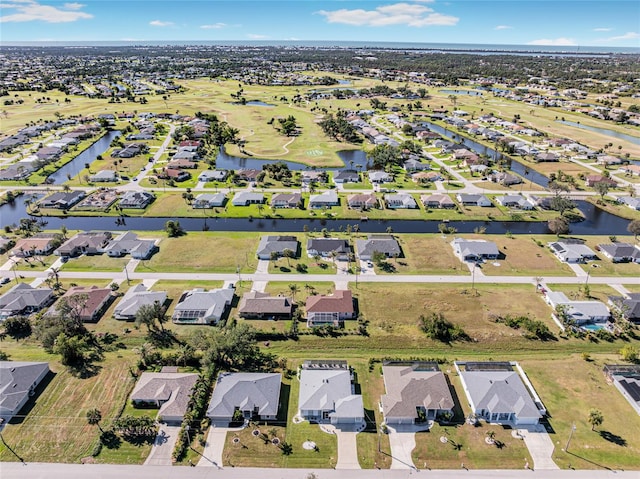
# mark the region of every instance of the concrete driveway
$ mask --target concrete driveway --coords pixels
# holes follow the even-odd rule
[[[222,468],[223,462],[223,452],[227,434],[230,431],[237,431],[242,428],[217,427],[212,425],[209,430],[203,453],[197,465],[197,466]]]
[[[555,470],[559,469],[552,458],[554,450],[554,445],[549,435],[541,424],[525,429],[518,429],[518,433],[523,437],[526,445],[533,460],[533,468],[536,470]]]
[[[335,469],[361,469],[358,460],[357,445],[356,438],[357,432],[353,431],[342,431],[338,429],[335,429],[335,433],[337,437],[338,458]]]
[[[389,431],[389,439],[392,458],[391,469],[416,469],[412,459],[412,452],[416,445],[415,440],[415,431],[410,428],[396,428],[388,427]]]
[[[153,446],[149,455],[143,465],[156,466],[168,466],[172,465],[172,455],[180,430],[180,426],[168,426],[164,424],[161,424]]]

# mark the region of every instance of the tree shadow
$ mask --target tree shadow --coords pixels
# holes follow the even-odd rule
[[[622,437],[613,433],[612,433],[608,431],[603,430],[599,431],[599,433],[602,438],[609,442],[611,442],[617,445],[625,447],[627,446],[627,440]]]
[[[112,430],[106,430],[101,433],[100,437],[100,441],[102,445],[108,449],[117,449],[121,447],[122,441],[118,435]]]

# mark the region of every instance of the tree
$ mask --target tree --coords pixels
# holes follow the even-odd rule
[[[87,421],[89,425],[97,425],[101,433],[105,431],[101,428],[100,422],[102,419],[101,411],[96,408],[95,408],[88,410],[86,414]]]
[[[287,263],[290,268],[290,259],[295,257],[295,253],[293,250],[286,248],[283,251],[283,255],[286,259],[287,257]]]
[[[288,287],[292,295],[292,301],[296,302],[295,301],[295,297],[296,293],[300,291],[300,289],[298,285],[294,283],[290,284],[289,283]]]
[[[147,328],[148,332],[160,330],[164,331],[164,327],[163,324],[168,320],[165,307],[160,302],[156,301],[152,304],[148,305],[142,305],[138,310],[136,314],[135,321],[136,326],[139,327],[143,323]]]
[[[67,337],[64,333],[60,333],[55,340],[53,347],[53,352],[61,355],[61,363],[66,366],[74,366],[84,362],[86,359],[86,352],[88,349],[88,344],[85,338],[78,336]]]
[[[419,318],[419,327],[429,338],[447,343],[460,339],[460,340],[464,340],[468,339],[468,335],[460,327],[455,325],[447,320],[442,313],[438,313],[432,312],[426,317],[422,315]]]
[[[177,237],[185,235],[186,233],[178,221],[169,220],[165,224],[165,230],[167,233],[168,237]]]
[[[610,189],[610,185],[605,181],[600,181],[602,182],[597,182],[593,185],[593,189],[600,195],[602,200],[604,200],[604,196],[608,193]]]
[[[595,428],[599,426],[603,423],[604,419],[602,412],[599,410],[594,408],[589,410],[588,422],[590,423],[592,427],[591,431],[595,431]]]
[[[5,334],[9,336],[14,339],[19,339],[29,337],[32,333],[32,328],[31,323],[28,316],[11,316],[3,322],[4,330]]]
[[[619,352],[623,360],[634,363],[638,361],[639,353],[637,348],[633,345],[627,344],[622,347]]]
[[[569,231],[569,224],[567,220],[562,217],[558,217],[548,221],[548,229],[558,237],[562,234],[567,234]]]
[[[633,234],[635,239],[637,240],[638,236],[639,234],[640,236],[640,220],[632,220],[627,227],[627,231]]]

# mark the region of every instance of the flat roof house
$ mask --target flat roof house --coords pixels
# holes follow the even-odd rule
[[[523,379],[524,373],[517,363],[465,363],[456,361],[455,364],[466,396],[473,413],[491,423],[522,425],[536,425],[546,412],[530,383],[526,385]]]
[[[130,396],[131,401],[137,406],[152,405],[159,408],[157,417],[158,421],[176,425],[181,424],[185,415],[192,391],[198,379],[198,375],[194,373],[162,372],[142,372]]]
[[[352,319],[356,316],[352,294],[350,290],[337,290],[331,295],[321,295],[309,296],[306,302],[307,324],[308,327],[320,326],[326,324],[330,324],[336,326],[342,325],[343,321],[347,319]]]
[[[300,384],[299,397],[299,416],[308,421],[323,423],[330,423],[338,427],[348,425],[361,424],[364,420],[364,409],[361,395],[355,395],[352,383],[352,377],[346,361],[305,361],[299,375]]]
[[[252,419],[261,421],[276,420],[280,403],[281,373],[264,373],[240,372],[238,373],[223,373],[219,374],[207,412],[207,416],[215,423],[230,423],[237,411],[240,411],[245,420]]]
[[[217,324],[231,304],[234,294],[234,289],[228,288],[223,288],[207,291],[202,288],[197,288],[186,292],[182,295],[174,309],[172,317],[173,322],[177,324]]]
[[[0,418],[7,422],[18,413],[27,402],[31,396],[33,396],[38,385],[46,376],[50,371],[48,363],[40,362],[0,361]]]
[[[149,291],[144,284],[139,284],[130,288],[124,295],[116,306],[113,315],[115,319],[122,320],[134,320],[139,309],[144,305],[151,306],[157,303],[163,305],[167,298],[167,293],[163,291]]]
[[[356,240],[356,245],[358,253],[358,256],[361,260],[368,261],[372,260],[375,252],[384,254],[386,258],[399,257],[402,253],[399,243],[392,235],[371,235],[365,240],[360,239]]]
[[[490,241],[482,240],[468,240],[461,238],[455,238],[451,243],[455,255],[462,261],[480,261],[490,259],[498,259],[500,252],[496,244]]]
[[[435,362],[409,362],[385,361],[382,368],[386,394],[381,396],[381,405],[386,425],[412,424],[437,419],[441,414],[453,412],[454,402],[445,377]]]
[[[238,313],[241,318],[256,319],[290,319],[293,311],[293,304],[290,298],[282,296],[271,296],[267,293],[255,291],[251,291],[243,294],[238,306]]]
[[[294,236],[262,236],[258,245],[257,254],[258,259],[265,260],[270,260],[273,253],[277,253],[280,256],[284,256],[285,249],[293,252],[296,257],[298,256],[299,244],[298,239]]]

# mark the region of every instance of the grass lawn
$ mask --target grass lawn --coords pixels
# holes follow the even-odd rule
[[[468,270],[453,253],[450,243],[453,237],[439,235],[417,234],[403,234],[396,236],[400,244],[404,257],[388,260],[389,264],[393,265],[399,274],[444,274],[448,275],[463,274],[468,274]],[[376,274],[384,274],[377,266]]]
[[[107,353],[105,361],[98,364],[97,375],[84,379],[75,377],[59,364],[56,357],[48,355],[36,343],[22,342],[10,350],[11,360],[33,360],[48,361],[53,372],[38,388],[39,393],[34,396],[21,412],[24,416],[14,420],[3,430],[3,436],[7,444],[28,462],[60,462],[77,463],[82,458],[89,455],[96,443],[97,437],[96,427],[86,424],[86,411],[94,407],[100,409],[105,426],[116,415],[129,393],[133,383],[128,369],[132,362],[131,355],[123,352]],[[17,460],[6,447],[0,445],[0,461],[12,461]],[[3,349],[8,349],[6,340],[3,344]]]
[[[280,258],[276,261],[270,261],[268,268],[269,273],[288,273],[297,272],[296,268],[298,264],[306,266],[306,274],[327,274],[334,275],[336,272],[336,265],[333,261],[322,259],[319,261],[309,257],[306,252],[306,239],[302,238],[301,243],[302,252],[298,258]]]
[[[175,238],[164,238],[160,241],[159,250],[149,260],[141,262],[136,272],[204,272],[235,273],[240,265],[240,273],[254,273],[257,266],[256,251],[259,241],[259,234],[251,232],[189,232],[186,236]]]
[[[130,257],[115,258],[104,254],[100,255],[83,255],[75,258],[71,258],[61,266],[61,271],[87,271],[122,272],[124,268],[130,261]]]
[[[610,237],[600,236],[585,236],[586,245],[597,252],[599,260],[589,262],[589,263],[579,265],[585,272],[589,272],[593,276],[610,276],[619,277],[624,276],[635,277],[640,276],[640,265],[636,263],[613,263],[609,258],[605,257],[602,253],[598,253],[596,247],[599,244],[611,244]],[[635,242],[633,236],[626,236],[622,237],[617,237],[617,241],[621,243],[623,242],[631,244]]]
[[[243,467],[267,467],[278,468],[283,467],[284,456],[280,448],[276,445],[272,444],[271,439],[276,437],[281,441],[286,441],[285,427],[280,426],[262,425],[257,427],[250,426],[240,431],[227,433],[224,449],[223,462],[224,466]],[[267,436],[268,440],[263,440],[263,437],[253,435],[253,431],[259,431]],[[240,442],[233,442],[236,440]]]
[[[596,300],[604,302],[606,304],[609,295],[614,295],[619,296],[619,292],[607,285],[601,284],[588,284],[589,288],[589,298],[585,298],[583,291],[584,284],[575,284],[571,285],[567,284],[552,284],[547,283],[547,285],[553,292],[564,292],[569,299],[576,300]]]
[[[274,281],[268,283],[265,289],[265,292],[275,295],[291,296],[292,294],[291,290],[289,287],[290,284],[296,284],[298,288],[294,300],[296,302],[306,302],[307,297],[314,293],[319,294],[332,294],[335,289],[335,284],[332,282],[310,282],[304,283],[300,282],[296,283],[278,282],[272,282]]]
[[[551,437],[555,445],[554,461],[564,470],[570,465],[576,469],[598,469],[606,467],[616,469],[640,469],[640,436],[637,432],[640,428],[640,418],[613,385],[607,383],[602,371],[603,364],[615,364],[621,362],[616,355],[598,355],[591,361],[585,361],[576,354],[554,361],[552,369],[546,361],[534,358],[522,361],[522,365],[545,405],[550,415],[549,421],[553,430]],[[604,423],[592,431],[587,419],[591,408],[597,408],[603,413]],[[570,444],[569,453],[561,451],[566,445],[573,424],[577,425]]]
[[[546,246],[547,242],[554,240],[550,237],[532,237],[525,235],[516,235],[509,237],[502,235],[465,235],[465,238],[478,239],[484,239],[494,242],[504,257],[495,261],[488,261],[480,266],[484,275],[498,275],[529,276],[533,278],[539,276],[574,276],[573,272],[568,265],[559,261]],[[540,241],[544,246],[540,247],[534,240]]]

